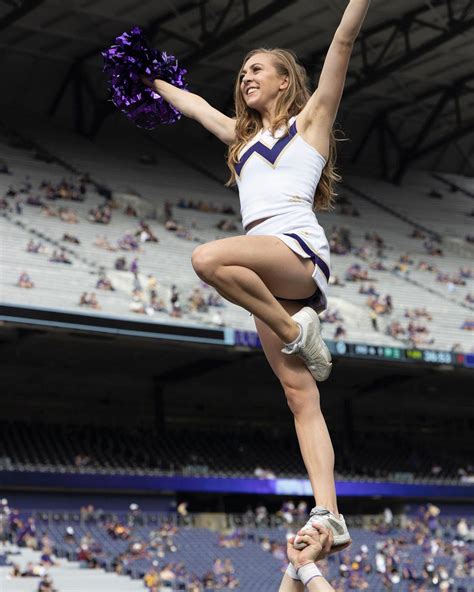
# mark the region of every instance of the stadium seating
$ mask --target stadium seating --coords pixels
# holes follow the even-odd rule
[[[158,293],[169,309],[168,292],[173,284],[178,284],[184,316],[170,319],[168,312],[155,312],[151,318],[164,322],[202,324],[222,323],[233,328],[254,329],[252,319],[241,309],[228,303],[218,310],[222,317],[215,317],[216,309],[210,306],[207,311],[190,311],[187,300],[195,287],[203,288],[192,270],[190,256],[196,244],[236,234],[219,230],[215,225],[224,218],[240,226],[238,217],[176,207],[180,200],[203,201],[238,209],[237,196],[150,143],[148,136],[132,129],[130,142],[101,145],[38,121],[25,118],[22,131],[62,161],[47,164],[36,159],[39,150],[36,144],[27,149],[10,146],[23,142],[4,129],[0,141],[8,165],[13,175],[0,175],[0,190],[4,195],[9,185],[18,186],[28,177],[35,193],[40,182],[46,179],[57,183],[63,178],[77,180],[77,172],[88,172],[95,182],[110,187],[120,207],[114,211],[109,225],[87,222],[88,211],[104,202],[95,185],[89,183],[85,202],[62,202],[78,215],[79,224],[68,224],[55,217],[41,217],[38,207],[23,205],[21,216],[14,212],[12,198],[0,222],[4,240],[0,261],[3,301],[50,308],[77,309],[81,293],[94,291],[99,269],[103,268],[116,288],[114,292],[97,291],[102,314],[132,318],[139,316],[130,310],[133,275],[128,271],[114,271],[114,261],[121,254],[129,261],[138,256],[140,284],[145,287],[148,274],[153,273],[158,281]],[[345,255],[332,254],[332,272],[343,285],[332,285],[329,310],[337,310],[340,321],[324,324],[324,337],[333,338],[339,325],[344,328],[343,338],[349,341],[386,345],[410,344],[444,350],[470,351],[473,347],[470,331],[466,329],[472,319],[472,272],[469,258],[454,253],[431,238],[438,233],[447,238],[467,234],[469,198],[462,194],[449,194],[440,199],[427,196],[428,190],[442,184],[421,171],[410,176],[406,184],[399,188],[374,180],[349,177],[341,192],[358,217],[345,215],[343,205],[330,214],[321,214],[320,219],[329,237],[333,227],[349,227],[352,249]],[[97,235],[104,236],[114,246],[122,235],[137,231],[139,219],[123,214],[124,203],[132,203],[141,216],[157,215],[148,221],[160,243],[143,243],[141,252],[106,251],[93,245]],[[361,281],[345,281],[346,272],[351,265],[359,265],[367,271],[382,299],[387,293],[392,297],[393,307],[389,312],[379,314],[375,329],[366,295],[359,292]],[[65,246],[72,265],[49,262],[48,255],[25,253],[26,244],[30,239],[41,240],[49,251]],[[421,305],[429,312],[432,320],[418,319],[415,324],[423,324],[425,331],[408,335],[405,311]],[[188,240],[164,228],[163,206],[170,201],[174,220],[186,230]],[[34,290],[24,290],[15,286],[19,273],[27,270],[35,284]],[[147,151],[157,154],[158,164],[152,166],[139,163],[136,156]],[[80,245],[71,245],[60,240],[66,231],[80,239]],[[379,253],[370,237],[376,231],[385,245]],[[423,238],[413,238],[413,232],[418,224],[427,229]],[[393,321],[403,327],[399,335],[389,331]],[[443,257],[428,253],[442,246]],[[465,276],[460,278],[459,268],[465,269]],[[400,262],[400,257],[406,254],[407,263]],[[386,270],[374,268],[381,263]]]
[[[294,437],[271,437],[260,432],[243,431],[201,432],[190,429],[176,431],[168,430],[165,435],[148,429],[132,430],[85,426],[66,426],[12,423],[1,423],[0,428],[0,468],[21,471],[38,470],[48,472],[81,472],[115,474],[178,474],[199,476],[253,477],[257,467],[264,467],[278,477],[305,477],[306,472]],[[371,438],[363,434],[353,446],[349,446],[343,434],[335,432],[333,438],[336,450],[336,474],[343,480],[388,480],[398,482],[462,483],[460,469],[469,472],[470,457],[443,451],[442,443],[436,450],[431,447],[413,446],[402,435],[398,438],[384,434]],[[433,473],[433,466],[440,467]],[[80,457],[88,458],[82,463]]]
[[[59,565],[49,569],[55,583],[62,592],[79,592],[79,582],[86,590],[139,590],[138,581],[154,564],[159,572],[167,564],[177,573],[193,574],[201,578],[215,566],[216,559],[230,559],[242,592],[268,592],[276,590],[286,565],[286,536],[297,528],[296,524],[286,524],[280,517],[280,527],[250,525],[221,533],[191,526],[175,528],[169,515],[137,514],[119,514],[83,520],[78,515],[56,512],[19,513],[20,526],[12,535],[11,544],[6,548],[8,560],[24,569],[28,561],[39,562],[39,552],[25,547],[22,526],[34,516],[34,529],[51,543]],[[367,589],[376,592],[395,589],[404,592],[426,589],[451,590],[455,592],[472,592],[474,583],[469,564],[472,551],[469,534],[462,536],[459,529],[460,518],[439,520],[435,506],[429,506],[424,516],[404,516],[395,524],[348,517],[353,543],[349,551],[331,556],[321,564],[322,571],[338,590]],[[5,592],[33,590],[26,586],[30,579],[17,578],[5,579],[10,569],[2,566],[0,573]],[[80,557],[83,539],[86,535],[95,550]],[[88,570],[85,564],[93,558],[106,572],[96,569]],[[126,534],[123,539],[111,535],[117,528]],[[65,542],[66,529],[71,530],[73,539]],[[172,542],[161,550],[160,541],[165,539]],[[185,589],[177,584],[179,577],[171,590]],[[359,587],[354,585],[355,580],[368,583]],[[449,581],[450,587],[439,586],[443,580]],[[120,578],[113,570],[133,579]],[[173,533],[165,536],[163,532]]]

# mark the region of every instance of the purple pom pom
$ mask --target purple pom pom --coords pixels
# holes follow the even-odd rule
[[[140,27],[135,27],[129,32],[125,32],[116,38],[115,44],[102,53],[104,60],[104,71],[109,79],[109,87],[114,105],[139,127],[152,130],[159,124],[174,123],[180,119],[181,113],[141,81],[141,75],[152,80],[158,78],[166,81],[179,88],[186,89],[184,78],[187,70],[180,68],[175,57],[149,47]]]

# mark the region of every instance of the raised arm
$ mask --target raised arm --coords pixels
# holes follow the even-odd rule
[[[349,63],[354,43],[359,33],[369,7],[370,0],[350,0],[327,53],[317,88],[298,117],[298,125],[301,132],[309,133],[309,142],[317,136],[321,137],[322,132],[327,132],[326,136],[328,137],[334,123],[342,96]]]
[[[232,143],[235,137],[235,122],[232,118],[228,117],[213,107],[204,99],[198,95],[178,88],[162,80],[157,79],[153,81],[143,78],[143,82],[159,94],[187,117],[194,119],[220,140],[226,144]]]

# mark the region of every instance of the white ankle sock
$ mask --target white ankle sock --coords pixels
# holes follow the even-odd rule
[[[303,331],[302,330],[302,326],[298,323],[297,322],[299,329],[299,333],[296,339],[293,341],[289,343],[285,343],[285,348],[289,349],[290,350],[294,348],[301,340]]]

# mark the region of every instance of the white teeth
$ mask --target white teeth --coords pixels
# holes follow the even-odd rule
[[[250,87],[247,91],[247,95],[253,94],[254,90],[255,91],[259,89],[256,87]]]

